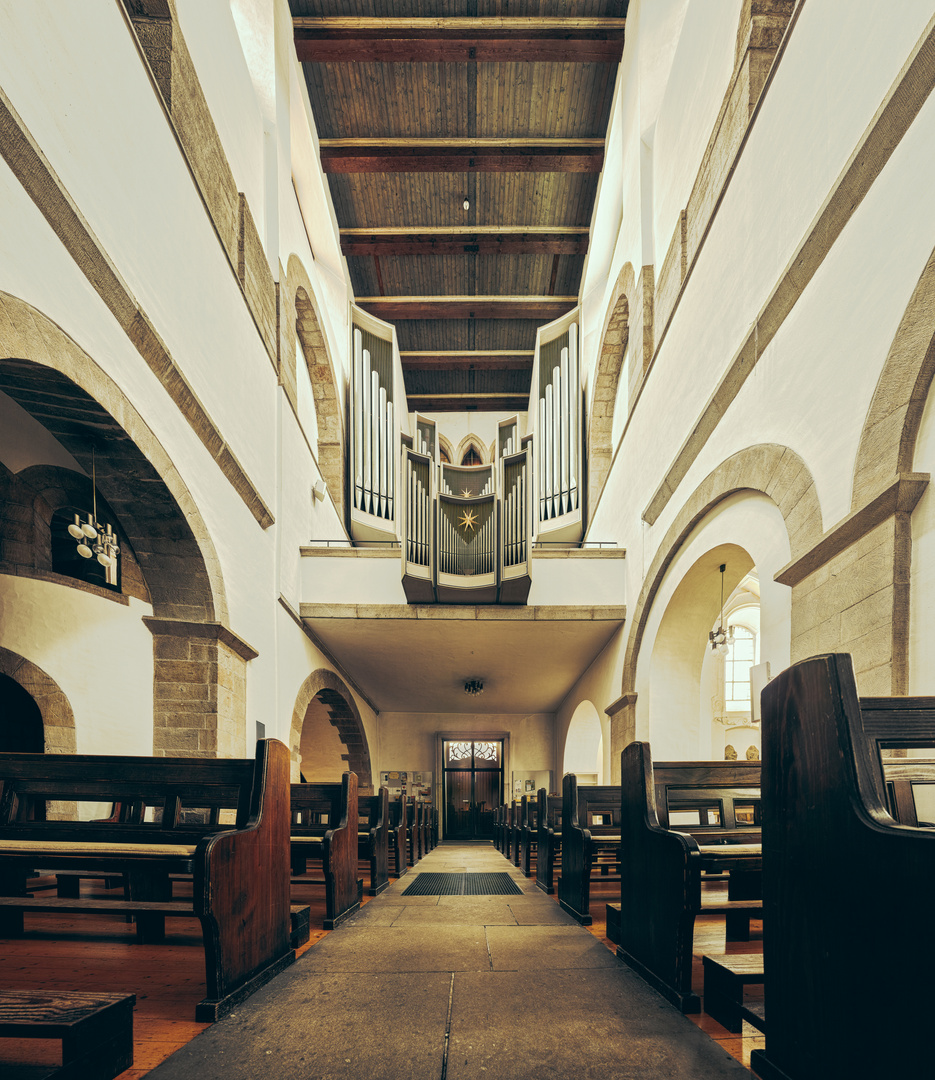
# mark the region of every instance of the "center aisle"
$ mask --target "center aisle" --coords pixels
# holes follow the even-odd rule
[[[545,1080],[586,1077],[603,1080],[714,1080],[752,1076],[748,1071],[658,995],[488,844],[442,844],[358,913],[307,951],[299,961],[223,1020],[213,1025],[149,1074],[154,1080],[311,1080],[315,1078],[418,1080]],[[508,873],[523,892],[518,896],[402,896],[419,873]]]

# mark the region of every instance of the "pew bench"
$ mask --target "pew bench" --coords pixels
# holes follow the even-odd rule
[[[548,895],[555,894],[555,870],[561,867],[562,849],[562,796],[550,794],[543,788],[537,791],[537,851],[536,886]]]
[[[520,867],[525,877],[529,878],[532,873],[532,858],[537,855],[538,837],[538,800],[524,795],[522,799],[521,810],[522,815],[520,849]]]
[[[744,988],[749,985],[764,985],[763,954],[741,954],[703,954],[703,991],[705,1012],[732,1033],[741,1033],[744,1017]],[[755,1025],[761,1031],[765,1029],[762,1008],[748,1013],[756,1018]]]
[[[255,759],[182,759],[82,755],[0,754],[0,899],[0,935],[21,936],[23,920],[29,875],[37,866],[51,870],[99,873],[126,880],[130,903],[136,904],[137,934],[140,941],[159,941],[164,935],[166,913],[158,906],[171,901],[172,875],[191,875],[193,896],[184,902],[186,913],[201,920],[208,996],[196,1007],[196,1020],[215,1021],[296,959],[291,945],[288,860],[288,750],[277,740],[260,740]],[[160,804],[159,820],[43,821],[47,802]],[[111,913],[122,914],[122,897],[98,901]],[[221,825],[214,810],[223,807],[233,811],[233,823]]]
[[[289,827],[291,886],[324,886],[326,908],[323,929],[332,929],[359,909],[363,887],[358,875],[358,812],[357,775],[346,771],[340,784],[292,783],[290,790],[291,821]],[[321,872],[321,877],[308,876],[308,861],[314,861]]]
[[[918,759],[885,757],[889,751],[922,751],[930,758],[935,747],[935,698],[858,698],[851,656],[831,653],[806,659],[781,673],[762,690],[764,838],[767,860],[763,897],[768,930],[763,939],[769,1009],[765,1049],[753,1051],[751,1066],[765,1080],[822,1080],[830,1076],[923,1076],[932,1073],[929,958],[935,955],[935,927],[931,915],[931,897],[935,891],[935,830],[897,822],[898,806],[886,799],[888,782],[898,783],[900,768],[912,769]],[[802,866],[808,868],[807,888],[800,884]]]
[[[136,995],[72,993],[51,995],[38,991],[2,990],[0,994],[0,1038],[60,1039],[62,1043],[62,1067],[45,1073],[46,1080],[111,1080],[133,1064],[133,1009]]]
[[[393,875],[398,878],[404,875],[408,870],[407,843],[406,804],[402,795],[389,802],[389,820],[388,838]]]
[[[563,779],[562,834],[562,853],[561,876],[558,882],[559,905],[582,925],[591,925],[590,894],[592,881],[620,882],[620,788],[615,786],[578,785],[575,774],[566,774]]]
[[[358,797],[358,861],[367,863],[369,871],[368,896],[375,896],[389,886],[389,812],[388,789],[382,786],[376,795]]]
[[[694,762],[662,763],[654,771],[649,744],[635,741],[621,755],[621,900],[619,912],[608,910],[608,932],[617,935],[617,955],[683,1012],[700,1012],[700,999],[691,986],[694,921],[699,914],[724,915],[728,937],[748,939],[751,918],[762,918],[764,908],[759,897],[762,854],[758,821],[760,768],[759,762]],[[701,886],[704,878],[728,875],[728,898],[706,898]],[[671,820],[706,808],[694,823]]]

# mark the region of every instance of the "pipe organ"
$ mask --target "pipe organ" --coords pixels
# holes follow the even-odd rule
[[[503,419],[497,427],[496,460],[489,465],[463,466],[439,462],[435,420],[414,414],[410,423],[404,397],[393,390],[403,385],[394,328],[354,308],[348,411],[350,421],[348,486],[351,535],[354,541],[399,544],[402,555],[402,584],[410,603],[525,603],[529,594],[533,544],[576,544],[583,535],[583,397],[578,351],[577,311],[538,330],[526,430],[521,432],[519,416]]]
[[[349,478],[352,534],[356,540],[382,540],[396,537],[396,492],[398,453],[397,427],[394,411],[393,375],[394,360],[393,342],[380,337],[362,326],[354,325],[353,333],[349,412],[351,426]]]
[[[583,529],[582,499],[583,483],[582,469],[583,405],[578,356],[578,324],[567,317],[539,331],[530,407],[535,418],[537,519],[536,536],[539,541],[566,542],[580,540]]]

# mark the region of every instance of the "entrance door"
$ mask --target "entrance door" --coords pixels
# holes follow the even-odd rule
[[[503,802],[503,741],[455,740],[443,742],[443,781],[445,812],[444,830],[446,838],[453,840],[492,840],[494,836],[494,816],[496,808]]]

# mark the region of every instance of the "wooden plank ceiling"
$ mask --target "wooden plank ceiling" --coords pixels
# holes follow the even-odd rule
[[[356,302],[397,327],[410,407],[424,412],[473,409],[506,413],[527,408],[536,327],[568,311],[577,302],[616,75],[623,44],[627,0],[290,0],[297,54],[303,67]]]

